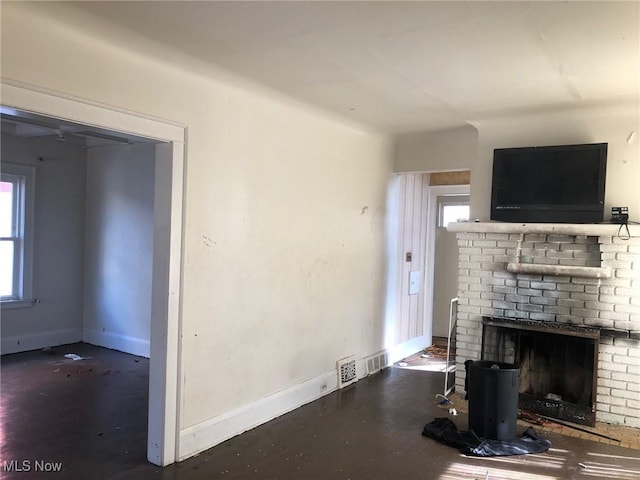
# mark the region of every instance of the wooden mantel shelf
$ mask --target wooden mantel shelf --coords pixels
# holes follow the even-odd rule
[[[519,223],[497,222],[454,222],[448,224],[447,230],[451,232],[488,233],[508,233],[541,234],[572,235],[608,237],[626,236],[627,231],[624,227],[620,231],[620,225],[612,224],[560,224],[538,223]],[[628,225],[630,237],[640,237],[640,225]]]

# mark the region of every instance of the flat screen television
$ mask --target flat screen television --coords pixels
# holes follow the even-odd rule
[[[551,223],[598,223],[603,221],[607,151],[607,143],[516,148],[502,148],[494,150],[491,206],[491,219],[508,222]]]

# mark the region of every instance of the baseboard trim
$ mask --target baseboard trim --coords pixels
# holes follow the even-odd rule
[[[82,341],[94,345],[103,347],[146,358],[150,358],[150,341],[124,335],[107,332],[101,332],[94,329],[87,328],[83,328],[82,333]]]
[[[3,337],[0,343],[0,352],[2,355],[22,352],[63,345],[82,341],[82,330],[78,328],[58,330],[32,334]]]
[[[324,374],[300,384],[267,397],[222,415],[181,430],[179,437],[178,461],[181,461],[273,419],[321,397],[337,389],[337,373],[333,371]]]
[[[256,427],[317,399],[337,389],[337,371],[331,371],[300,384],[221,415],[181,430],[179,436],[178,461],[182,461],[244,432]],[[419,351],[425,347],[427,340],[427,336],[421,336],[410,340],[387,350],[389,365]],[[366,376],[365,358],[356,360],[358,378],[361,379]]]
[[[390,365],[394,363],[418,352],[429,346],[428,339],[426,335],[416,337],[401,344],[388,349],[389,355],[389,363]]]

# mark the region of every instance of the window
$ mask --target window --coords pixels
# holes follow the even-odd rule
[[[3,305],[26,306],[31,304],[32,294],[32,279],[33,207],[34,169],[28,166],[5,164],[2,167],[0,182],[0,299]]]
[[[450,223],[461,221],[468,221],[470,212],[468,195],[447,195],[447,196],[438,196],[438,208],[439,212],[438,219],[438,227],[445,227]]]

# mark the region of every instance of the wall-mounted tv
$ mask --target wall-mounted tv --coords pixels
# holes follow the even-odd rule
[[[598,223],[603,221],[607,151],[607,143],[516,148],[502,148],[494,150],[491,208],[491,219],[509,222],[550,223]]]

